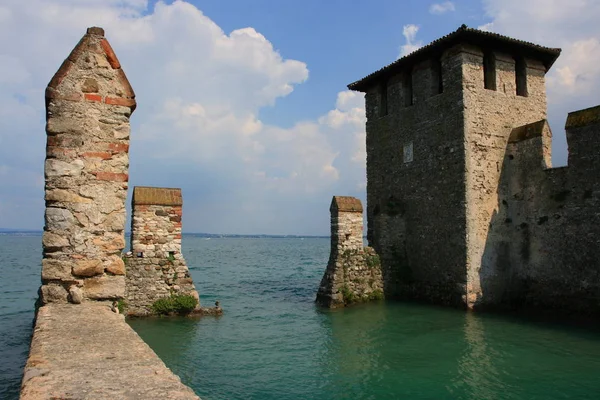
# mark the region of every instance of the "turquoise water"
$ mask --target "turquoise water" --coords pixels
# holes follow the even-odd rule
[[[205,306],[219,299],[226,313],[220,318],[131,320],[130,324],[174,371],[205,400],[228,399],[567,399],[600,399],[600,331],[490,315],[468,314],[460,311],[411,304],[379,303],[330,312],[317,309],[312,302],[327,260],[329,248],[329,239],[212,239],[184,236],[184,252]],[[17,398],[22,365],[26,359],[34,299],[39,282],[40,237],[0,237],[0,318],[0,399]]]

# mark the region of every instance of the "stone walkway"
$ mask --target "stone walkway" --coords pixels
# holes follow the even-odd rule
[[[21,393],[21,400],[46,399],[82,400],[87,399],[101,400],[132,399],[199,399],[190,388],[181,383],[179,377],[172,373],[152,350],[129,326],[121,315],[113,313],[107,303],[85,303],[80,305],[66,304],[49,304],[39,309],[28,361],[25,368]]]

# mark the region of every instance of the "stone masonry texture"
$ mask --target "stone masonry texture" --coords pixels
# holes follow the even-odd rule
[[[25,367],[20,400],[76,399],[81,400],[152,399],[199,399],[190,388],[184,385],[176,375],[172,373],[150,348],[125,321],[123,317],[111,311],[110,305],[105,302],[89,302],[76,306],[65,304],[49,304],[39,309],[29,358]]]
[[[101,28],[90,28],[53,77],[46,89],[47,142],[45,168],[45,196],[46,206],[43,242],[42,283],[40,291],[41,304],[55,302],[59,303],[122,298],[125,293],[125,270],[121,255],[124,244],[125,206],[128,184],[129,119],[136,105],[134,93]]]
[[[335,308],[358,302],[379,299],[383,298],[383,284],[379,258],[372,248],[363,248],[363,208],[360,200],[351,197],[339,196],[334,196],[330,207],[331,217],[331,251],[329,261],[318,291],[316,300],[319,305],[330,308]]]
[[[182,226],[182,200],[181,189],[146,187],[135,187],[133,192],[132,205],[131,240],[131,254],[125,258],[127,272],[126,279],[126,304],[127,314],[131,316],[142,316],[152,314],[152,304],[161,297],[166,297],[172,294],[187,294],[196,297],[199,309],[199,296],[196,290],[181,250]]]
[[[547,113],[545,75],[561,52],[554,49],[463,26],[456,31],[348,86],[365,93],[367,121],[367,238],[381,259],[385,295],[477,309],[490,308],[534,308],[565,313],[600,314],[600,260],[597,256],[600,239],[600,169],[600,106],[570,113],[566,124],[569,158],[567,167],[551,168],[551,131],[546,121]]]

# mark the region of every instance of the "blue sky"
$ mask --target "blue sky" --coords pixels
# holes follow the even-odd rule
[[[89,26],[103,26],[137,94],[138,108],[132,117],[130,186],[141,185],[182,187],[184,198],[184,231],[222,233],[327,234],[329,230],[329,204],[332,195],[350,195],[365,199],[364,102],[361,94],[347,91],[346,85],[391,62],[402,55],[456,29],[462,23],[564,50],[547,77],[549,120],[554,133],[554,164],[565,164],[567,153],[563,129],[567,112],[598,104],[600,85],[600,1],[590,0],[357,1],[330,0],[178,1],[111,0],[4,0],[0,6],[0,228],[42,229],[43,225],[43,165],[45,144],[43,91],[52,75]]]

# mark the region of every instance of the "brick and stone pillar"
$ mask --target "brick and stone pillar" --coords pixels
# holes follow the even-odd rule
[[[347,304],[363,301],[379,299],[383,297],[383,284],[379,258],[373,249],[363,247],[363,208],[360,200],[352,197],[334,196],[330,207],[331,217],[331,249],[329,261],[318,291],[316,300],[319,305],[331,308],[342,307]]]
[[[172,294],[185,294],[197,297],[199,305],[199,297],[194,285],[181,250],[182,224],[182,198],[181,189],[148,187],[135,187],[133,192],[132,205],[131,238],[131,254],[126,258],[127,272],[126,296],[127,300],[127,314],[139,316],[151,314],[153,302],[162,297],[166,297]]]
[[[124,248],[125,202],[128,186],[128,153],[130,128],[129,119],[136,105],[134,93],[117,58],[105,37],[103,29],[95,27],[89,29],[53,77],[46,89],[47,149],[45,165],[45,196],[46,204],[43,249],[41,303],[66,302],[79,303],[86,300],[105,300],[123,298],[125,291],[125,270],[120,251]]]

